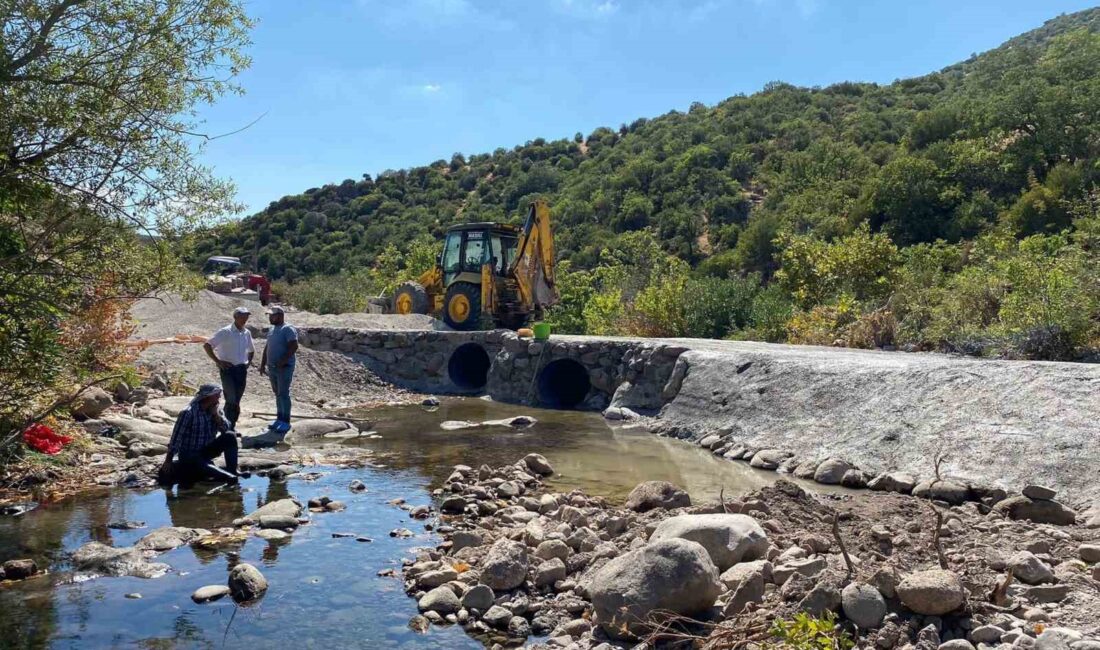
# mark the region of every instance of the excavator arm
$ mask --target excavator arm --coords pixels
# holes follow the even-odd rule
[[[509,275],[516,279],[519,296],[524,307],[528,312],[549,307],[559,302],[559,294],[555,283],[553,238],[548,204],[543,200],[538,200],[532,203],[521,234],[516,257],[509,271]]]

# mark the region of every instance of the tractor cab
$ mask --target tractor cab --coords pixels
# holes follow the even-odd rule
[[[214,275],[227,276],[241,271],[242,263],[238,257],[224,256],[211,256],[205,261],[202,271],[203,275]]]
[[[469,279],[479,283],[483,265],[489,264],[493,276],[503,277],[514,262],[518,247],[519,229],[505,224],[485,223],[471,223],[453,227],[447,232],[440,264],[443,274],[444,288],[448,287],[464,273],[476,274],[476,278]]]

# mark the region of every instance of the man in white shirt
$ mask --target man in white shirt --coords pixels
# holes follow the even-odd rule
[[[245,390],[248,370],[255,352],[254,342],[250,331],[245,327],[250,315],[250,310],[243,306],[235,309],[233,313],[234,324],[219,329],[204,345],[205,352],[218,365],[225,402],[224,414],[230,426],[230,430],[234,430],[240,413],[240,402]]]

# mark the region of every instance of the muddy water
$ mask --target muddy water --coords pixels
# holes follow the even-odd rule
[[[620,503],[634,486],[645,480],[664,480],[683,487],[696,499],[717,499],[722,491],[728,496],[738,495],[774,482],[776,474],[750,468],[746,463],[730,463],[692,444],[655,436],[640,427],[610,423],[598,414],[589,412],[544,410],[477,399],[444,399],[436,410],[415,406],[388,407],[364,412],[383,439],[357,439],[345,443],[365,446],[379,453],[390,466],[409,468],[429,478],[433,485],[441,484],[456,464],[497,466],[514,462],[527,453],[536,452],[547,456],[557,473],[548,483],[558,491],[578,488]],[[533,416],[538,422],[526,430],[495,426],[445,431],[439,424],[446,421],[482,422],[509,418],[520,415]]]
[[[108,489],[40,507],[20,517],[0,517],[0,560],[33,557],[50,573],[21,583],[0,584],[0,648],[140,647],[147,648],[296,647],[481,648],[457,627],[433,628],[426,636],[411,632],[405,624],[416,612],[415,602],[404,595],[399,579],[377,576],[380,569],[395,568],[418,547],[435,545],[439,539],[386,501],[400,496],[414,505],[430,502],[429,491],[444,480],[454,464],[508,464],[534,450],[547,456],[559,474],[551,480],[555,490],[578,488],[619,501],[641,480],[664,479],[686,487],[696,499],[737,494],[774,480],[774,474],[747,469],[746,464],[721,461],[689,444],[657,438],[640,430],[610,426],[596,414],[535,410],[472,399],[446,401],[434,412],[418,407],[385,408],[369,412],[382,439],[345,442],[372,448],[386,467],[327,471],[319,479],[276,482],[258,477],[244,481],[240,489],[208,493],[201,489],[179,492]],[[89,577],[76,574],[65,558],[75,549],[92,540],[125,547],[160,526],[217,528],[270,500],[292,495],[302,500],[326,494],[347,502],[346,512],[318,514],[284,543],[270,543],[254,537],[238,547],[210,550],[182,547],[158,556],[173,569],[159,579]],[[271,588],[258,606],[238,608],[226,600],[197,606],[188,597],[199,586],[225,583],[228,568],[240,561],[256,564],[267,577]],[[439,425],[443,420],[489,420],[532,414],[539,422],[529,429],[485,428],[445,432]],[[124,520],[144,521],[142,529],[121,531],[107,525]],[[412,539],[390,538],[388,531],[405,526],[418,534]],[[367,483],[367,493],[349,493],[346,485],[355,478]],[[331,535],[344,532],[373,538],[367,543]]]

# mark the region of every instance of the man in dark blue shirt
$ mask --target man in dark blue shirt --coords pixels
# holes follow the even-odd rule
[[[204,478],[233,483],[237,483],[239,475],[237,471],[238,451],[236,436],[219,409],[219,403],[222,393],[221,387],[215,384],[203,384],[187,407],[181,411],[177,418],[160,473],[162,482],[166,483],[177,482],[188,484]],[[225,469],[215,466],[213,460],[224,454],[225,458]],[[173,458],[178,454],[179,466],[173,468]]]

